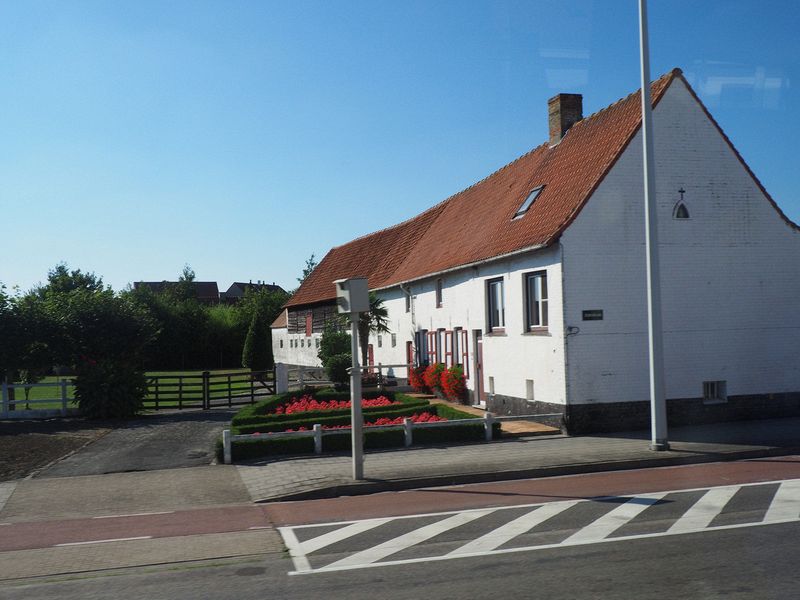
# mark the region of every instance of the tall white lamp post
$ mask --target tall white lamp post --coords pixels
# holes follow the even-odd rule
[[[648,310],[649,371],[651,406],[651,449],[657,451],[668,450],[667,425],[664,378],[661,302],[658,248],[657,210],[653,153],[652,110],[650,90],[649,50],[646,0],[639,0],[641,75],[642,126],[643,144],[645,215],[646,229],[645,233],[647,264],[647,288]]]
[[[351,343],[352,363],[351,374],[351,428],[352,450],[352,472],[354,480],[363,480],[363,423],[361,401],[361,372],[359,361],[358,325],[360,313],[369,311],[369,298],[367,278],[351,278],[335,281],[337,296],[338,313],[350,314],[352,339]]]

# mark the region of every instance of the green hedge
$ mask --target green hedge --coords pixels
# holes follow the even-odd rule
[[[258,403],[244,407],[233,417],[231,424],[234,428],[246,426],[276,423],[285,423],[282,430],[294,426],[287,423],[293,423],[301,419],[306,421],[312,418],[314,423],[323,422],[318,419],[334,416],[350,416],[350,409],[325,410],[288,414],[269,414],[279,406],[295,397],[299,397],[298,393],[288,393],[271,397]],[[405,407],[415,407],[419,410],[430,406],[429,400],[415,398],[401,393],[388,392],[384,393],[365,393],[363,398],[375,398],[382,395],[394,401],[402,402]],[[349,392],[336,392],[332,390],[314,393],[314,398],[319,401],[340,400],[350,400]],[[390,406],[388,407],[368,407],[363,409],[363,414],[380,417],[385,411],[400,408]],[[259,431],[265,429],[254,429],[250,431]],[[278,429],[269,429],[270,432]]]
[[[314,453],[313,437],[309,436],[296,438],[276,438],[260,437],[250,441],[236,441],[232,443],[232,457],[234,462],[274,455],[287,454],[303,454]],[[415,428],[413,434],[413,444],[453,443],[451,442],[479,441],[484,439],[484,427],[481,422],[474,425],[457,425],[432,428]],[[404,446],[404,433],[402,428],[394,429],[371,430],[367,427],[364,431],[364,447],[369,450]],[[347,430],[340,433],[323,436],[323,452],[343,451],[351,449],[351,432]],[[500,438],[500,423],[493,423],[494,439]],[[217,453],[221,455],[221,446]]]
[[[251,440],[233,442],[232,447],[233,460],[238,461],[280,454],[295,454],[314,453],[313,437],[283,438],[255,437]],[[431,428],[414,428],[413,444],[432,444],[483,440],[485,435],[483,422],[476,422],[475,424],[446,426]],[[349,414],[329,415],[322,418],[266,423],[244,426],[232,430],[233,435],[258,432],[264,434],[272,431],[283,431],[287,428],[296,429],[301,426],[311,427],[316,423],[324,425],[342,425],[351,423]],[[396,429],[364,429],[364,448],[369,449],[400,447],[404,445],[404,432],[400,427]],[[348,429],[341,432],[323,436],[323,452],[349,450],[351,446],[351,433]],[[442,404],[436,404],[423,407],[428,411],[450,420],[463,419],[472,419],[481,420],[479,416],[473,415]],[[419,411],[419,407],[413,405],[391,410],[385,410],[375,418],[385,417],[409,416]],[[501,434],[500,423],[493,423],[494,439],[499,438]],[[221,458],[221,443],[216,451]]]

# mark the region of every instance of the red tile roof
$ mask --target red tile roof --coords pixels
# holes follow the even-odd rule
[[[534,149],[477,183],[406,222],[356,239],[329,252],[285,306],[295,306],[329,301],[335,298],[334,279],[359,276],[367,277],[370,289],[382,288],[528,248],[543,247],[553,243],[576,216],[638,130],[641,122],[640,95],[639,91],[574,124],[560,143],[552,147],[546,143]],[[651,84],[651,93],[654,106],[676,77],[683,79],[680,69],[675,69]],[[545,186],[528,212],[516,220],[511,219],[531,190],[540,185]]]
[[[284,308],[276,318],[271,325],[271,328],[284,328],[288,326],[288,321],[287,312]]]

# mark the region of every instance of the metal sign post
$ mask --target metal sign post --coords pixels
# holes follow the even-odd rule
[[[363,423],[361,401],[361,371],[359,361],[358,323],[360,312],[351,313],[351,332],[352,338],[351,343],[352,363],[350,387],[351,391],[351,428],[352,450],[352,475],[354,480],[363,480]]]
[[[358,328],[360,313],[369,311],[369,294],[366,278],[352,278],[335,281],[337,296],[338,313],[350,314],[351,326],[351,349],[352,357],[351,380],[351,427],[352,449],[352,471],[354,480],[363,480],[363,422],[361,402],[361,369],[359,363],[359,351]]]
[[[668,450],[666,407],[665,397],[662,328],[660,282],[658,246],[657,210],[653,152],[652,109],[650,90],[649,50],[646,0],[639,0],[640,26],[642,126],[643,144],[645,215],[646,227],[645,234],[647,265],[647,285],[649,345],[649,371],[651,406],[651,449],[657,451]]]

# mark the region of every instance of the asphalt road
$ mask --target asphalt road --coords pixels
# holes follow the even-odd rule
[[[800,456],[778,458],[420,490],[366,497],[230,507],[144,515],[108,515],[93,519],[0,524],[0,550],[42,548],[20,552],[59,552],[59,546],[116,550],[124,554],[127,535],[188,541],[210,532],[240,532],[276,524],[292,554],[270,550],[260,555],[204,562],[172,563],[110,571],[96,571],[28,580],[6,581],[0,584],[0,598],[173,598],[400,599],[485,598],[661,598],[668,596],[691,598],[796,598],[800,583],[796,566],[800,553]]]
[[[72,455],[39,473],[37,477],[69,477],[131,471],[142,471],[197,466],[210,464],[214,457],[214,445],[226,425],[235,413],[235,409],[216,409],[212,411],[190,411],[163,413],[144,416],[120,425],[98,440]]]
[[[380,598],[403,600],[435,599],[524,598],[608,599],[612,598],[661,599],[665,597],[712,599],[796,599],[800,583],[797,568],[799,524],[794,523],[584,546],[579,546],[482,558],[464,559],[446,564],[430,563],[301,576],[287,576],[290,560],[280,555],[220,565],[206,564],[191,568],[175,565],[169,570],[140,569],[104,576],[96,574],[82,578],[65,578],[59,581],[26,583],[2,588],[3,598],[81,600],[108,598],[131,599],[135,598],[187,600],[214,599],[323,599],[374,600]]]

